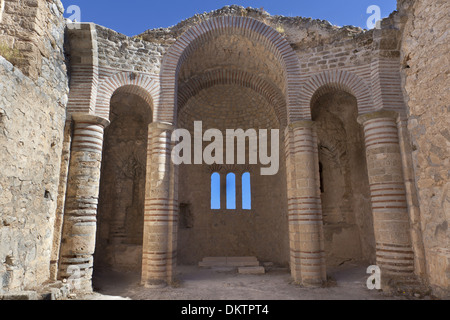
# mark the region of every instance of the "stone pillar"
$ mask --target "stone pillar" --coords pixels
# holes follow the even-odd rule
[[[69,279],[75,291],[87,292],[92,290],[93,256],[95,249],[97,221],[96,217],[99,192],[100,174],[104,130],[109,124],[109,120],[88,114],[73,114],[74,128],[68,177],[64,218],[60,256],[59,273],[59,279]]]
[[[288,213],[290,240],[291,274],[295,281],[305,286],[322,286],[326,281],[326,274],[322,212],[320,190],[319,161],[318,157],[317,140],[313,121],[299,121],[289,125],[286,134],[287,169],[288,191]]]
[[[142,285],[152,288],[159,288],[165,286],[173,281],[173,274],[176,263],[176,251],[178,210],[178,206],[176,192],[176,172],[171,160],[171,152],[172,148],[171,135],[174,129],[172,125],[164,123],[151,123],[149,126],[149,138],[147,162],[147,172],[144,221],[142,272]]]
[[[380,111],[363,115],[358,118],[358,122],[364,126],[366,153],[371,199],[376,245],[376,256],[377,264],[381,269],[382,282],[385,283],[393,277],[412,276],[414,272],[414,254],[412,249],[407,202],[397,124],[397,113],[392,111]]]

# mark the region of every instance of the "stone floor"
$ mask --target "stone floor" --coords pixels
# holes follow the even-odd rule
[[[120,299],[143,300],[384,300],[431,299],[426,297],[391,296],[381,291],[367,290],[366,283],[368,276],[365,271],[367,266],[359,264],[350,263],[327,271],[330,279],[328,286],[324,288],[303,288],[292,284],[288,270],[281,268],[271,268],[263,275],[245,275],[237,273],[236,269],[230,268],[200,268],[196,266],[177,266],[177,280],[174,286],[156,290],[148,289],[139,285],[139,275],[131,273],[127,274],[104,273],[100,274],[96,273],[94,279],[94,285],[95,293],[90,295],[76,298],[82,300],[111,300]]]

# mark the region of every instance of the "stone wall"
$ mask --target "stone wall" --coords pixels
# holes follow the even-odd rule
[[[2,16],[0,31],[0,42],[10,47],[18,50],[20,57],[14,62],[22,72],[34,80],[37,80],[45,72],[49,72],[48,68],[53,64],[48,61],[54,58],[55,52],[60,53],[62,45],[64,41],[64,27],[62,15],[64,11],[63,7],[60,1],[56,0],[5,0],[4,9]],[[48,74],[43,77],[49,77]]]
[[[299,58],[302,70],[305,74],[313,73],[317,73],[327,69],[346,68],[350,67],[355,68],[367,65],[372,60],[372,46],[373,42],[372,33],[371,31],[363,33],[349,34],[344,37],[338,33],[330,35],[330,40],[326,43],[321,44],[311,47],[305,46],[304,42],[293,44]]]
[[[48,280],[58,188],[68,89],[68,81],[64,57],[64,30],[65,24],[62,16],[63,10],[60,1],[33,1],[11,0],[5,2],[5,8],[0,26],[0,42],[19,50],[21,56],[15,67],[0,56],[0,161],[2,165],[0,175],[0,291],[14,291],[34,288]]]
[[[268,261],[287,266],[289,259],[287,210],[286,203],[286,175],[283,149],[280,146],[280,171],[274,176],[260,176],[260,165],[248,165],[248,145],[246,151],[247,165],[181,165],[179,175],[179,203],[188,206],[188,212],[181,211],[180,220],[185,219],[186,212],[190,216],[188,225],[181,225],[178,237],[178,260],[180,264],[198,264],[204,257],[227,256],[256,256],[262,261]],[[191,99],[180,111],[179,126],[188,129],[194,137],[193,121],[203,121],[203,131],[209,129],[218,129],[225,133],[225,129],[279,129],[280,125],[273,108],[263,96],[250,89],[234,85],[217,85],[202,91]],[[211,176],[215,171],[221,175],[221,210],[211,210]],[[236,180],[236,210],[226,210],[226,175],[234,172]],[[246,172],[251,172],[251,210],[242,210],[241,176]],[[210,144],[205,142],[202,148],[206,148]],[[280,139],[283,133],[282,128],[280,132]]]
[[[99,68],[108,70],[112,69],[117,70],[131,71],[155,74],[159,74],[162,57],[166,50],[168,44],[161,45],[157,43],[142,41],[142,37],[137,36],[131,38],[101,26],[96,25],[99,62]]]
[[[450,218],[450,159],[449,155],[450,145],[450,99],[448,75],[449,71],[449,53],[448,31],[450,4],[447,0],[429,0],[411,1],[401,0],[398,4],[403,29],[402,50],[404,93],[408,111],[408,128],[411,136],[412,152],[415,176],[415,184],[418,191],[424,247],[427,264],[427,272],[429,282],[437,294],[448,295],[450,287],[450,230],[449,226]]]

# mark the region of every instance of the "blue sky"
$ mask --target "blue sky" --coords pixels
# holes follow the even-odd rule
[[[66,9],[71,5],[78,5],[81,10],[81,22],[93,22],[130,36],[139,34],[148,29],[171,26],[198,13],[208,12],[222,7],[226,5],[236,4],[246,7],[263,8],[273,15],[298,16],[327,20],[337,26],[352,25],[367,28],[367,19],[372,15],[367,13],[367,8],[372,5],[380,6],[382,18],[386,17],[396,9],[397,0],[279,0],[275,1],[261,0],[151,0],[134,0],[122,1],[100,0],[61,0]],[[71,16],[67,12],[66,17]]]

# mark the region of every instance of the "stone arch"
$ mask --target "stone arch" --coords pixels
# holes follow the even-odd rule
[[[286,126],[287,125],[286,102],[280,90],[270,83],[255,75],[241,70],[214,70],[193,79],[179,88],[178,97],[178,108],[182,108],[186,104],[189,99],[197,94],[202,90],[215,85],[235,84],[252,89],[256,92],[260,94],[275,107],[275,112],[281,125]]]
[[[177,114],[176,109],[177,105],[177,83],[178,73],[183,63],[189,56],[194,51],[200,46],[202,42],[212,36],[229,33],[232,34],[240,34],[262,42],[268,50],[272,52],[286,72],[286,104],[288,108],[288,119],[295,118],[295,112],[298,112],[298,104],[296,100],[298,98],[300,71],[298,59],[295,53],[288,43],[276,30],[260,21],[252,18],[231,16],[225,16],[223,17],[215,17],[194,26],[185,32],[170,48],[164,58],[161,70],[161,82],[162,86],[161,93],[161,102],[158,109],[155,113],[155,121],[159,121],[175,123]]]
[[[308,114],[304,114],[305,119],[311,119],[311,112],[310,108],[314,103],[319,98],[332,90],[341,90],[350,94],[356,97],[358,106],[358,113],[361,114],[368,113],[374,111],[374,106],[371,93],[364,80],[355,74],[341,70],[330,70],[311,76],[303,86],[300,92],[299,102],[301,106],[301,110],[308,110]]]
[[[116,91],[119,90],[124,93],[136,94],[149,104],[155,110],[159,100],[159,89],[160,91],[158,80],[147,75],[131,72],[123,72],[115,74],[115,75],[104,80],[99,86],[95,111],[96,115],[109,119],[110,109],[110,102],[111,98]]]

